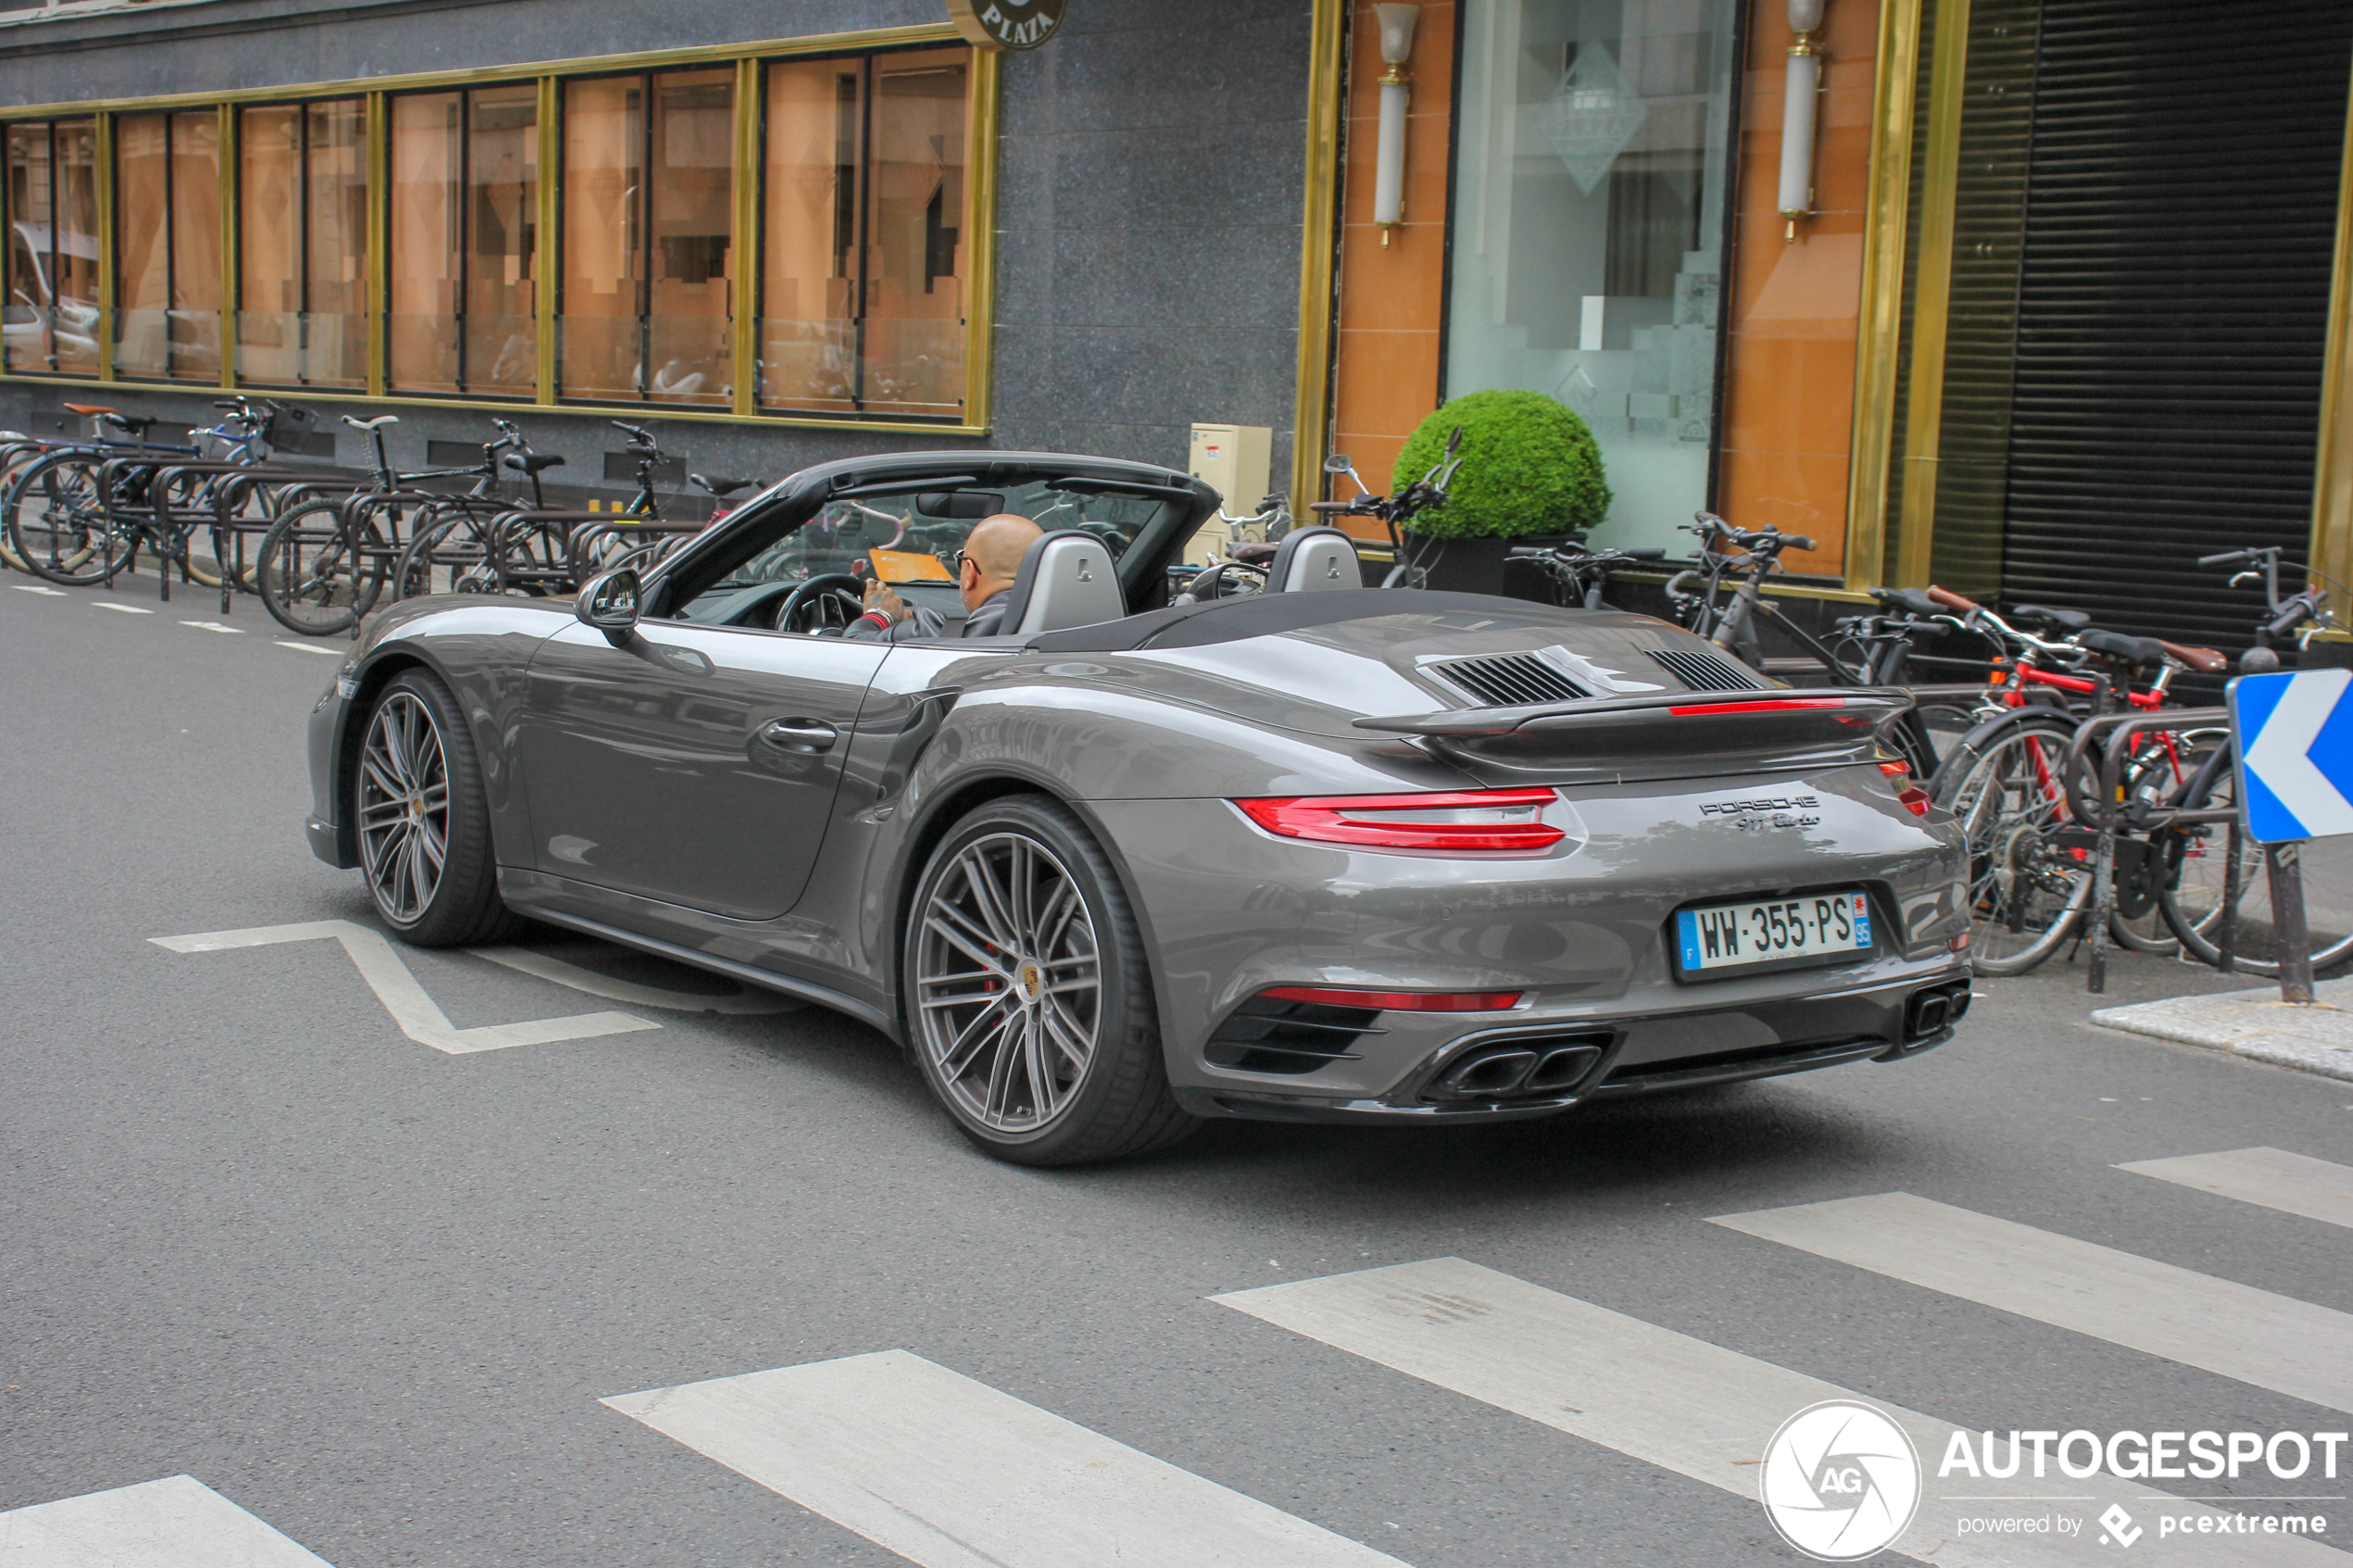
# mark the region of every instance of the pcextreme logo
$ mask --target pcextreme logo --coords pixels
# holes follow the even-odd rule
[[[1760,1499],[1778,1532],[1796,1550],[1818,1561],[1842,1562],[1865,1559],[1893,1544],[1910,1524],[1919,1503],[1923,1467],[1909,1437],[1892,1418],[1870,1405],[1834,1399],[1806,1408],[1782,1424],[1768,1445],[1761,1471]]]

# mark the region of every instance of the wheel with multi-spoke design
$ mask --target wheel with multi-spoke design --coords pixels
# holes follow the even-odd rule
[[[998,1158],[1030,1165],[1062,1165],[1134,1155],[1174,1143],[1196,1124],[1176,1103],[1165,1074],[1150,979],[1136,921],[1108,857],[1069,809],[1042,797],[1022,796],[988,802],[962,820],[934,849],[912,906],[905,946],[904,1000],[915,1057],[930,1088],[966,1136]]]
[[[381,692],[369,716],[353,771],[352,806],[366,881],[378,913],[397,936],[415,946],[451,946],[494,939],[516,923],[498,897],[487,803],[475,754],[455,699],[436,677],[414,668],[396,676]]]

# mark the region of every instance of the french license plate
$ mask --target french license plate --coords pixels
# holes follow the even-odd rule
[[[1868,897],[1861,891],[1846,890],[1761,902],[1730,903],[1680,911],[1676,918],[1681,969],[1687,972],[1707,972],[1819,956],[1830,956],[1868,950],[1873,946]]]

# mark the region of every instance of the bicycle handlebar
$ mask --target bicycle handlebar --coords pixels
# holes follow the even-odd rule
[[[1958,594],[1931,584],[1924,593],[1930,601],[1947,608],[1965,614],[1976,612],[1984,608]]]
[[[2265,552],[2253,549],[2239,549],[2199,558],[2196,564],[2203,569],[2258,562]]]
[[[2314,617],[2317,607],[2309,591],[2292,597],[2275,619],[2265,627],[2265,635],[2269,637],[2282,636],[2294,630],[2304,621]]]

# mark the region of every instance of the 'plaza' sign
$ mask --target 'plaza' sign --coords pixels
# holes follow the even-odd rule
[[[1065,0],[947,0],[949,13],[966,40],[982,48],[1033,49],[1047,41],[1059,27],[1065,8]]]

